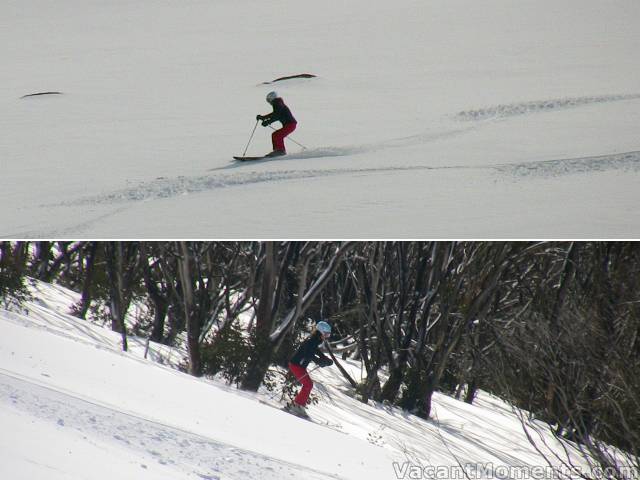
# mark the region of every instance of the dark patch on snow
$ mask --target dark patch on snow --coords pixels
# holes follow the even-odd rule
[[[281,81],[300,78],[316,78],[317,76],[312,74],[304,73],[303,74],[299,74],[288,76],[281,77],[268,82],[263,82],[263,84],[270,84]]]
[[[62,92],[50,91],[52,92],[41,92],[29,94],[25,95],[19,98],[23,99],[31,97],[39,96],[52,95],[62,95]]]

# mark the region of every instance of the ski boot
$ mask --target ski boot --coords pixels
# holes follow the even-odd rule
[[[307,418],[309,417],[305,407],[298,404],[294,402],[291,402],[287,404],[285,408],[288,412],[300,417]]]
[[[286,155],[286,151],[284,150],[275,150],[271,152],[268,154],[264,156],[269,158],[273,157],[277,157]]]

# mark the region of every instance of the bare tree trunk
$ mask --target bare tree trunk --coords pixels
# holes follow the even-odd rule
[[[83,283],[80,302],[76,309],[76,315],[80,318],[85,319],[86,315],[91,303],[91,289],[93,282],[96,258],[98,250],[98,242],[90,242],[87,251]]]
[[[154,318],[150,336],[150,340],[159,343],[163,341],[165,321],[168,312],[169,300],[165,293],[164,295],[156,284],[162,282],[162,278],[156,278],[153,273],[151,264],[152,260],[152,251],[147,242],[141,242],[141,253],[143,258],[142,265],[142,273],[147,291],[154,307]]]
[[[358,338],[361,357],[366,369],[366,378],[358,387],[359,399],[366,404],[371,396],[379,400],[381,391],[380,380],[378,374],[382,361],[383,348],[387,339],[386,326],[382,317],[386,314],[386,301],[384,293],[384,282],[381,278],[385,257],[385,251],[381,242],[375,242],[369,250],[366,264],[362,262],[356,272],[359,280],[361,297],[360,302],[363,306],[363,311],[360,317],[360,334]],[[379,296],[384,304],[379,305]]]
[[[427,296],[428,290],[435,291],[437,287],[429,283],[427,274],[431,258],[431,246],[424,250],[420,249],[419,257],[415,259],[416,269],[410,276],[414,277],[415,286],[411,296],[410,308],[405,321],[396,327],[396,335],[399,339],[397,355],[389,359],[390,365],[390,375],[382,388],[381,399],[393,402],[396,398],[405,377],[409,355],[411,350],[410,346],[417,332],[416,325],[420,317],[427,318],[436,295]],[[426,304],[421,305],[420,299],[427,298]],[[403,269],[409,268],[403,261],[402,265]],[[403,335],[401,326],[406,324]],[[398,321],[406,317],[399,316]],[[401,305],[404,310],[405,301]],[[408,284],[405,288],[409,288]]]
[[[33,274],[37,279],[45,281],[47,274],[49,263],[51,256],[51,242],[45,241],[35,242],[36,247],[36,251],[35,256],[33,262]]]
[[[478,386],[476,381],[472,379],[467,385],[467,390],[465,395],[464,402],[468,404],[472,404],[478,391]]]
[[[200,352],[200,322],[198,317],[194,311],[194,294],[192,285],[193,281],[190,264],[191,256],[186,242],[182,241],[178,244],[180,255],[178,261],[178,270],[182,287],[184,312],[186,322],[187,338],[187,344],[189,360],[189,373],[194,376],[202,376]]]
[[[346,370],[337,359],[328,344],[325,342],[326,349],[333,361],[336,366],[339,370],[343,376],[350,384],[354,389],[358,386],[356,381],[352,378]]]
[[[266,242],[264,246],[265,250],[263,262],[263,271],[254,332],[254,350],[247,369],[247,374],[241,383],[241,388],[246,390],[257,391],[262,383],[270,362],[273,350],[273,346],[269,338],[273,322],[273,308],[276,289],[276,247],[274,242]]]
[[[112,321],[112,330],[121,333],[123,350],[128,351],[127,333],[125,317],[133,297],[133,293],[134,283],[137,276],[139,259],[137,243],[133,242],[105,242],[105,252],[106,268],[109,279],[110,298],[109,302]]]

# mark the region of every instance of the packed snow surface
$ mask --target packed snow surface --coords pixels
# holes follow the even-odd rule
[[[378,1],[362,0],[190,1],[4,0],[0,6],[0,158],[3,166],[0,184],[0,236],[6,238],[337,238],[601,238],[640,237],[640,69],[640,3],[636,0],[416,0]],[[232,156],[244,153],[258,113],[270,112],[264,94],[276,88],[300,122],[287,143],[289,156],[255,163],[234,163]],[[270,129],[259,126],[246,153],[259,156],[271,150]],[[277,78],[302,73],[318,76],[263,84]]]
[[[20,307],[0,310],[0,478],[15,480],[208,479],[229,480],[302,479],[387,480],[403,478],[465,478],[459,465],[476,479],[515,478],[517,474],[535,474],[539,478],[553,478],[543,470],[547,463],[527,441],[518,417],[502,401],[483,392],[473,406],[440,394],[435,395],[433,419],[426,421],[390,406],[374,403],[364,404],[352,398],[351,390],[335,367],[312,372],[318,403],[309,407],[311,422],[280,411],[277,396],[265,390],[255,393],[240,391],[217,380],[196,379],[174,368],[183,361],[183,352],[152,344],[148,358],[144,359],[145,342],[132,336],[128,353],[120,350],[119,335],[90,321],[80,320],[66,313],[79,296],[60,287],[36,282],[33,287],[34,299]],[[344,364],[354,378],[361,379],[360,364],[347,360]],[[541,430],[541,436],[554,451],[563,456],[564,450]]]

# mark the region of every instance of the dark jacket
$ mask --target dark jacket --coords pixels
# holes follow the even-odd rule
[[[292,123],[297,123],[290,110],[284,102],[282,98],[276,98],[272,103],[273,108],[273,112],[265,116],[262,116],[263,122],[265,126],[277,121],[281,122],[283,126]]]
[[[329,366],[334,362],[319,350],[319,346],[323,341],[321,333],[317,331],[309,337],[302,343],[293,356],[290,361],[293,364],[306,368],[311,361],[313,361],[320,366]]]

